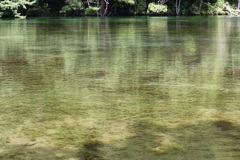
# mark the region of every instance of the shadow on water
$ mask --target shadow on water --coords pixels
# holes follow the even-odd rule
[[[52,143],[49,143],[48,146],[41,144],[45,142],[34,139],[33,139],[29,141],[22,142],[21,144],[17,145],[6,145],[0,149],[0,159],[3,160],[10,160],[14,159],[21,160],[33,160],[31,159],[42,160],[46,159],[59,160],[69,159],[80,160],[104,160],[104,152],[101,148],[105,145],[100,141],[99,141],[94,133],[88,133],[90,134],[86,134],[84,138],[79,135],[79,137],[76,137],[72,136],[69,140],[67,145],[71,144],[71,143],[75,144],[75,149],[69,148],[61,144],[60,147],[53,146]],[[81,143],[78,143],[80,139]],[[73,142],[73,141],[77,141],[78,142]]]
[[[124,159],[139,160],[143,160],[147,159],[156,160],[160,159],[165,160],[173,159],[186,160],[196,159],[200,160],[209,159],[226,159],[237,160],[240,156],[240,126],[234,124],[234,123],[223,120],[210,121],[192,125],[181,125],[173,127],[158,125],[156,123],[145,120],[141,120],[128,127],[132,135],[123,141],[113,141],[109,143],[102,142],[101,137],[97,136],[94,132],[85,135],[86,137],[79,144],[75,144],[79,151],[65,148],[47,147],[37,147],[37,142],[33,141],[25,144],[5,147],[6,152],[0,152],[0,158],[4,160],[17,159],[24,159],[25,160],[33,158],[37,160],[46,159],[67,159],[69,158],[87,160],[110,160],[114,159],[119,160]],[[71,136],[71,141],[80,140],[78,137]],[[124,145],[118,148],[118,143],[122,143]]]
[[[125,140],[125,147],[116,149],[115,150],[117,153],[115,153],[116,159],[136,159],[140,160],[149,159],[153,160],[157,159],[166,160],[172,159],[187,160],[196,159],[200,160],[211,159],[232,159],[237,160],[240,156],[240,127],[230,122],[222,120],[217,120],[215,121],[201,122],[195,125],[180,125],[172,128],[167,126],[157,125],[153,122],[141,121],[134,124],[130,127],[130,129],[134,135],[130,137]],[[121,156],[118,157],[118,152]]]
[[[101,148],[105,145],[103,143],[95,138],[95,136],[90,134],[86,139],[82,145],[82,147],[79,152],[79,156],[84,160],[104,160],[102,150],[101,152]]]

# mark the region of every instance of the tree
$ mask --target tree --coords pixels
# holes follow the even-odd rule
[[[169,1],[167,0],[159,0],[158,3],[160,4],[164,4]]]
[[[161,3],[155,4],[154,2],[150,2],[152,3],[149,3],[148,8],[148,14],[151,15],[162,15],[166,13],[167,11],[167,5],[159,4]]]
[[[49,6],[51,13],[52,11],[53,16],[54,14],[57,15],[59,14],[59,12],[65,4],[66,0],[43,0],[43,2]]]
[[[179,15],[180,11],[180,8],[181,0],[176,0],[176,15]]]
[[[1,1],[0,2],[0,10],[3,11],[3,16],[2,14],[3,19],[5,17],[21,17],[21,13],[18,12],[20,8],[27,9],[28,4],[30,6],[37,2],[34,0],[14,0],[16,1],[10,0],[3,0]]]
[[[145,14],[146,12],[147,7],[147,3],[146,0],[135,0],[134,5],[135,3],[135,14]]]
[[[204,0],[200,0],[199,9],[199,14],[200,12],[202,7],[203,1]]]
[[[80,0],[66,0],[65,3],[66,3],[65,6],[64,5],[60,11],[60,13],[62,13],[66,15],[75,16],[80,16],[82,14],[84,7],[83,2]]]
[[[97,13],[101,16],[106,16],[108,12],[108,7],[109,3],[108,0],[101,0],[99,13]]]

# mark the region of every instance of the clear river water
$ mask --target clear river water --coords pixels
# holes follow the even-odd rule
[[[240,19],[236,17],[219,17],[153,17],[77,18],[47,18],[4,20],[0,20],[0,159],[7,160],[62,160],[152,160],[240,160],[240,154]]]

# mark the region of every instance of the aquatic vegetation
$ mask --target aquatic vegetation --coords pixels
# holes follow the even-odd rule
[[[237,29],[238,23],[234,18],[217,17],[184,17],[172,18],[144,17],[140,18],[115,18],[105,19],[85,18],[81,19],[71,18],[57,18],[29,19],[25,21],[5,21],[1,23],[0,36],[10,37],[0,43],[0,103],[0,159],[34,159],[39,160],[44,159],[59,160],[63,159],[84,160],[121,160],[125,159],[138,160],[144,159],[159,160],[179,159],[190,160],[207,160],[228,158],[235,159],[240,156],[240,126],[239,97],[240,93],[238,73],[239,55],[238,34],[233,28]],[[203,33],[203,28],[208,31]],[[231,53],[228,52],[231,47]]]
[[[82,145],[83,146],[81,150],[79,151],[80,157],[81,157],[85,160],[95,160],[93,159],[103,160],[103,158],[100,148],[101,147],[103,146],[103,143],[93,137],[96,135],[91,135],[89,136],[88,136]]]

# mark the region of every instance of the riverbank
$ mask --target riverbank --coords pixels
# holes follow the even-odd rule
[[[121,1],[115,1],[98,3],[86,1],[87,2],[83,1],[78,3],[74,3],[74,1],[66,1],[62,0],[57,4],[47,1],[43,3],[29,3],[23,4],[19,2],[13,2],[9,4],[4,1],[0,1],[0,17],[4,18],[25,17],[39,17],[62,16],[81,16],[143,16],[173,16],[178,15],[182,16],[193,15],[228,15],[232,13],[224,9],[227,2],[224,0],[217,0],[208,2],[191,0],[189,1],[180,2],[176,4],[175,1],[162,1],[164,0],[156,1],[152,1],[148,2],[143,0],[139,0],[139,3],[136,3],[129,0]],[[229,5],[230,8],[237,8],[236,2],[230,2]],[[21,7],[23,5],[26,7]]]

